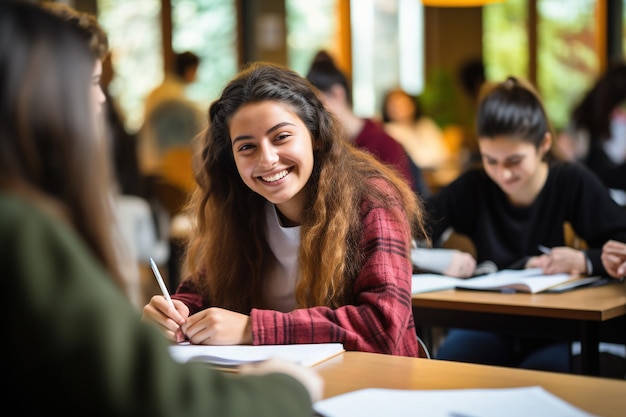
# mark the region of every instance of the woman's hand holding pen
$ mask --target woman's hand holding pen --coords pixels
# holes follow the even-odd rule
[[[201,311],[189,317],[181,327],[182,331],[190,342],[194,344],[219,345],[252,344],[251,322],[251,318],[247,315],[216,307],[212,307]]]
[[[190,316],[188,307],[182,302],[178,300],[172,300],[172,306],[165,297],[160,295],[154,295],[148,304],[144,306],[142,320],[150,320],[160,325],[167,338],[178,343],[187,340],[194,344],[219,345],[252,344],[252,340],[250,316],[217,307],[209,308]]]
[[[184,303],[178,300],[172,300],[172,306],[164,296],[156,295],[151,298],[149,303],[144,306],[143,311],[142,320],[149,320],[154,322],[161,326],[167,338],[176,342],[181,342],[185,340],[185,336],[181,326],[185,323],[189,315],[189,309]]]
[[[570,247],[554,247],[542,255],[529,258],[525,268],[541,268],[545,274],[570,273],[574,273],[583,274],[587,272],[586,258],[584,252]]]

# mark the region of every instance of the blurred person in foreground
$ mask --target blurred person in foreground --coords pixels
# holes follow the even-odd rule
[[[114,252],[110,228],[113,213],[108,191],[111,187],[106,137],[98,131],[101,102],[91,88],[94,58],[77,29],[40,7],[27,2],[3,1],[0,5],[0,162],[0,260],[10,296],[5,303],[9,319],[7,346],[11,365],[6,376],[11,383],[6,397],[35,399],[19,403],[23,415],[183,416],[308,416],[312,414],[311,401],[319,398],[323,383],[312,370],[287,363],[270,361],[255,367],[242,368],[243,375],[233,376],[203,366],[178,364],[172,360],[167,351],[168,342],[154,326],[142,323],[136,311],[124,296],[123,283]]]
[[[163,209],[152,203],[145,182],[139,172],[135,146],[135,137],[127,134],[117,117],[119,116],[111,101],[101,86],[105,61],[109,56],[109,46],[108,37],[94,15],[75,9],[63,3],[52,3],[48,2],[41,5],[47,10],[74,26],[88,46],[95,60],[91,86],[93,95],[101,105],[96,110],[105,114],[110,141],[116,187],[112,195],[117,226],[114,230],[117,238],[115,245],[118,260],[126,286],[126,294],[134,305],[139,308],[144,302],[140,265],[148,266],[148,260],[151,256],[159,265],[165,263],[169,257],[169,218]]]

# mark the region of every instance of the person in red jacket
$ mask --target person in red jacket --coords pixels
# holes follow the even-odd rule
[[[325,50],[320,50],[314,58],[306,77],[323,95],[324,102],[339,120],[346,134],[352,143],[372,154],[382,162],[391,166],[398,171],[421,197],[425,198],[430,195],[430,191],[425,181],[420,167],[413,162],[404,149],[396,140],[386,132],[380,123],[368,118],[362,118],[353,113],[351,88],[346,76],[336,65],[332,57]]]
[[[203,136],[196,162],[198,189],[193,195],[190,207],[196,228],[187,247],[183,268],[185,277],[172,297],[175,308],[170,308],[163,296],[155,295],[144,308],[144,319],[156,321],[170,339],[180,341],[184,338],[195,344],[255,344],[342,343],[345,349],[417,357],[419,352],[411,305],[411,270],[410,249],[412,236],[426,240],[421,203],[405,180],[370,154],[355,147],[345,138],[340,125],[324,105],[321,94],[296,72],[282,66],[256,63],[244,70],[228,84],[209,110],[209,127]]]

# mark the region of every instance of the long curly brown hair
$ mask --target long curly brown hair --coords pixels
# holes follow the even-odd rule
[[[197,138],[200,142],[194,163],[196,179],[199,185],[190,200],[189,209],[195,221],[195,230],[186,250],[184,270],[201,290],[204,297],[213,305],[248,313],[251,308],[265,306],[263,296],[267,273],[276,261],[266,241],[265,228],[265,199],[248,188],[239,175],[234,161],[228,123],[243,104],[273,101],[288,105],[293,109],[310,131],[314,147],[314,168],[308,184],[308,195],[300,231],[301,241],[298,262],[298,283],[295,291],[297,308],[325,305],[335,307],[346,304],[346,294],[361,268],[363,255],[359,245],[361,230],[360,206],[365,197],[378,206],[392,208],[400,204],[404,210],[389,210],[405,217],[411,227],[410,234],[421,240],[426,240],[421,202],[401,176],[366,152],[356,149],[343,135],[341,126],[323,104],[319,91],[294,71],[276,64],[252,63],[227,85],[218,99],[210,105],[208,129]],[[397,193],[389,193],[372,187],[368,184],[372,178],[383,178]],[[407,258],[410,248],[409,230],[407,231]]]

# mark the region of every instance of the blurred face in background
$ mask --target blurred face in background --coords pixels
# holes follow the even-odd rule
[[[386,111],[390,119],[393,121],[403,122],[412,121],[415,110],[415,105],[412,98],[403,92],[397,91],[390,94],[388,98]]]
[[[485,172],[507,195],[511,201],[516,202],[530,203],[541,189],[547,175],[548,168],[547,163],[543,160],[545,153],[549,150],[551,143],[550,135],[548,133],[538,149],[530,142],[504,136],[492,138],[479,138],[479,146]]]

